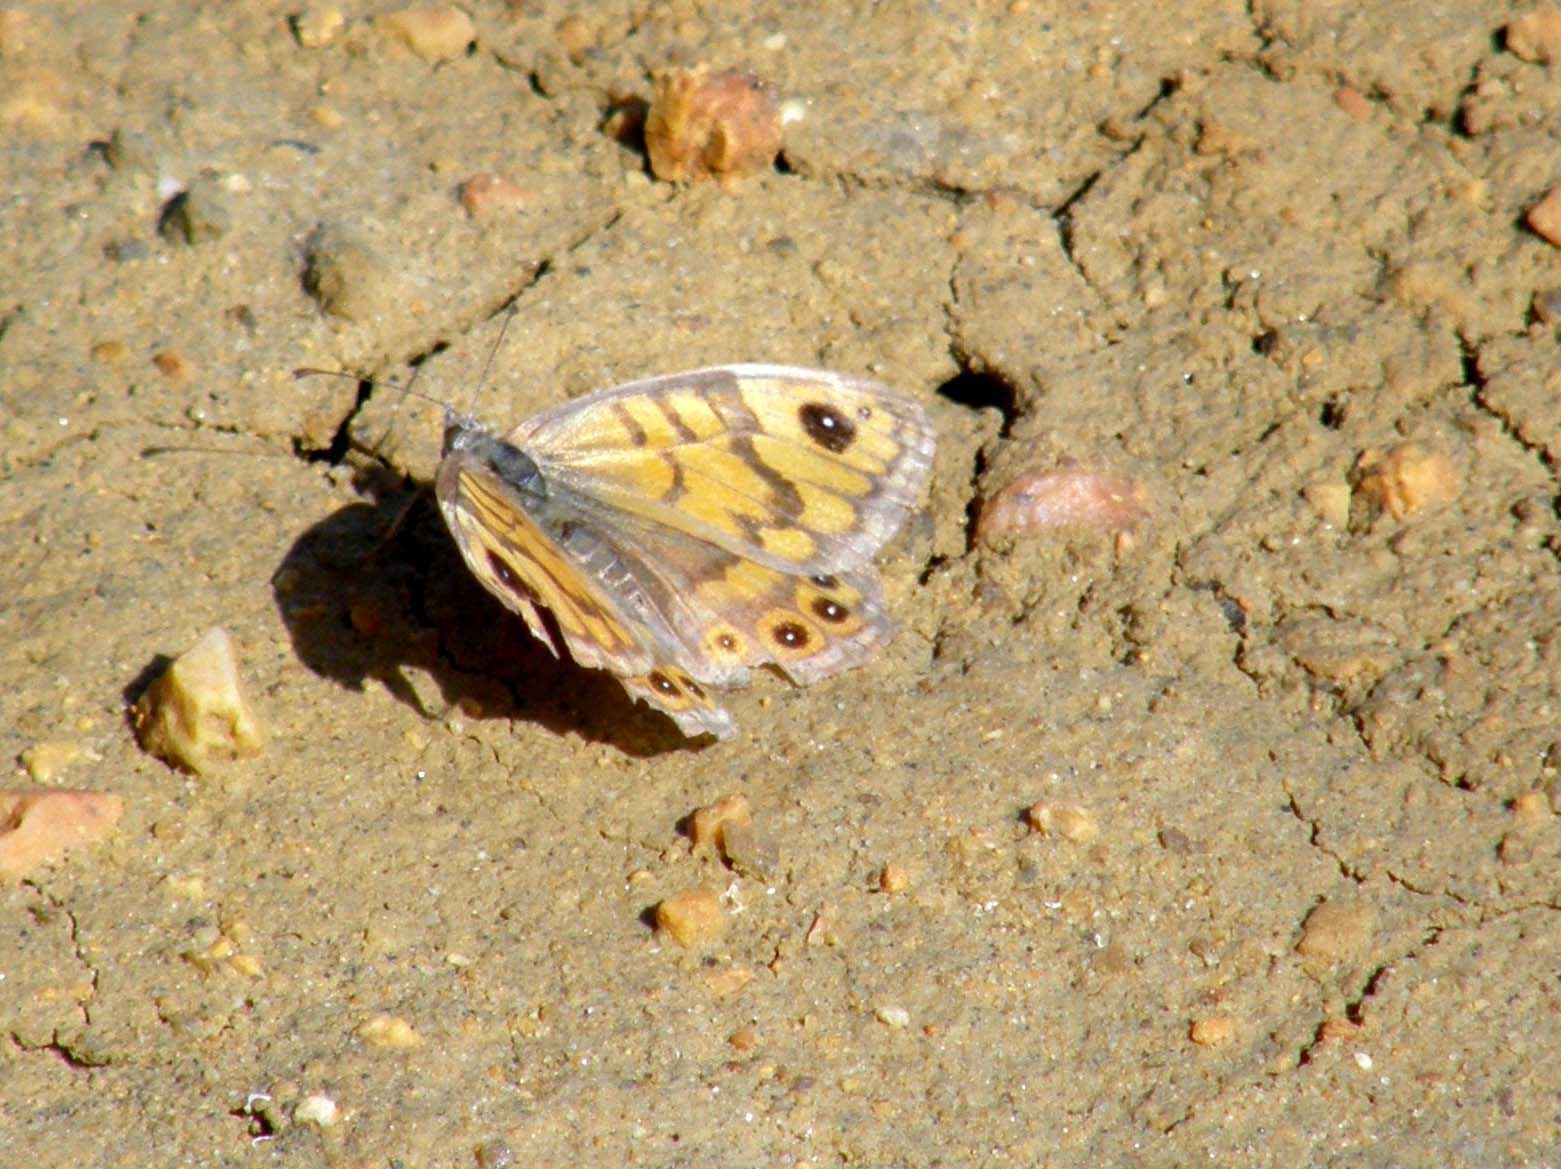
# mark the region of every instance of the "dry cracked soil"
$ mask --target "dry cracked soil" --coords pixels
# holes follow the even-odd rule
[[[733,4],[474,0],[456,52],[412,52],[368,4],[20,2],[0,14],[0,517],[0,726],[13,784],[117,792],[127,809],[112,838],[0,886],[0,1165],[1561,1166],[1561,582],[1557,579],[1561,253],[1525,216],[1561,178],[1561,16],[1515,36],[1530,7],[1491,0]],[[468,576],[424,493],[440,450],[439,412],[401,384],[507,427],[541,408],[638,376],[728,361],[786,362],[871,374],[923,402],[940,436],[929,498],[880,559],[898,636],[870,665],[804,688],[767,675],[727,699],[741,736],[690,743],[604,676],[555,661]],[[746,67],[785,95],[785,145],[773,169],[727,185],[661,183],[649,172],[632,113],[669,68]],[[198,776],[178,772],[139,748],[126,709],[160,667],[216,625],[229,629],[270,740],[261,756]],[[1150,512],[1117,537],[1084,526],[977,541],[972,522],[1006,483],[1071,461],[1135,481]],[[740,791],[765,846],[740,863],[688,837],[690,812]],[[718,892],[725,933],[686,950],[651,929],[659,901],[699,885]],[[512,182],[513,205],[466,212],[460,183],[490,171]]]

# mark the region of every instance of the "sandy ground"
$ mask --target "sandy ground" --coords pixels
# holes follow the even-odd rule
[[[4,272],[0,277],[0,729],[17,786],[115,791],[127,809],[111,840],[0,888],[0,1165],[1558,1165],[1561,1161],[1561,656],[1556,464],[1561,454],[1561,256],[1523,217],[1560,177],[1561,69],[1516,54],[1502,29],[1526,7],[1491,1],[935,5],[473,4],[474,47],[440,63],[409,53],[371,23],[372,8],[265,4],[22,4],[0,19]],[[438,457],[438,412],[390,388],[419,364],[418,389],[509,425],[543,406],[650,373],[737,359],[821,365],[875,376],[924,401],[941,435],[930,501],[881,559],[899,637],[872,665],[804,690],[769,677],[728,700],[743,736],[692,746],[604,677],[554,662],[470,580],[426,499],[391,527]],[[747,65],[794,100],[781,166],[731,189],[658,183],[609,116],[671,65]],[[231,630],[272,741],[260,757],[201,778],[178,773],[138,748],[125,711],[151,674],[217,624]],[[1018,474],[1071,459],[1134,478],[1154,503],[1132,540],[1079,531],[983,546],[970,533],[981,502]],[[685,835],[693,809],[740,790],[776,861],[736,868]],[[722,893],[725,937],[694,951],[658,941],[647,915],[664,896],[700,884]],[[326,312],[306,273],[326,240],[357,267],[352,321]],[[510,177],[524,205],[469,217],[455,189],[486,170]],[[1375,499],[1360,460],[1407,444],[1408,478]],[[1025,809],[1077,804],[1069,833],[1034,831]],[[195,229],[166,221],[170,197],[199,191]],[[485,380],[503,304],[518,310]],[[295,382],[301,364],[351,373]]]

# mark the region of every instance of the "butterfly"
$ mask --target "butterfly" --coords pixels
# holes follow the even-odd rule
[[[813,682],[865,661],[893,632],[872,558],[918,503],[935,454],[935,434],[919,404],[879,383],[837,372],[741,363],[649,378],[585,396],[533,416],[505,436],[446,406],[443,454],[434,486],[440,510],[469,570],[558,657],[565,648],[578,664],[612,673],[631,696],[670,716],[684,734],[732,738],[737,727],[712,692],[747,684],[752,667],[774,665],[799,684]]]

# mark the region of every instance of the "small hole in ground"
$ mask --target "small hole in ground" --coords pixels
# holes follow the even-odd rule
[[[1018,414],[1017,392],[1013,385],[999,376],[989,373],[966,371],[943,383],[937,392],[947,400],[975,411],[990,408],[998,409],[1003,419],[1000,434],[1006,438]]]

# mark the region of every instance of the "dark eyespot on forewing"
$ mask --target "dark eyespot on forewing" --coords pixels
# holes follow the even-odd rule
[[[798,420],[805,434],[821,447],[838,454],[849,448],[856,438],[856,424],[833,406],[820,402],[808,402],[798,408]]]

